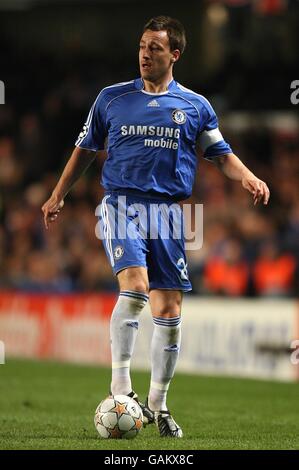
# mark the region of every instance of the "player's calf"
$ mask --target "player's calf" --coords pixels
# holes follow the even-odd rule
[[[110,323],[111,352],[112,354],[112,375],[111,390],[113,395],[120,394],[126,395],[132,391],[130,375],[130,363],[134,347],[138,329],[139,321],[139,316],[148,299],[147,295],[139,292],[131,291],[120,291],[118,300],[113,311]]]

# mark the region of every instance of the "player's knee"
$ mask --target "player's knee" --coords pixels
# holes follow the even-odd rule
[[[149,290],[149,286],[147,282],[143,280],[132,280],[130,284],[130,290],[135,291],[133,292],[138,292],[146,294],[148,294]]]
[[[131,278],[133,279],[128,279],[127,282],[123,283],[120,284],[120,289],[121,291],[125,290],[129,290],[135,292],[142,293],[148,295],[149,291],[149,286],[147,282],[145,280],[136,278]]]
[[[149,284],[146,273],[142,272],[136,268],[129,268],[120,273],[118,277],[120,289],[121,291],[126,290],[142,293],[148,295],[149,291]]]
[[[176,300],[172,300],[161,305],[154,313],[155,316],[160,317],[169,318],[176,317],[180,316],[181,312],[181,301],[182,300],[178,299]]]

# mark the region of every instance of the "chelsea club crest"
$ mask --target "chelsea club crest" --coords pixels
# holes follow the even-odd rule
[[[116,260],[121,258],[123,255],[124,254],[124,250],[122,246],[118,245],[114,250],[114,257]]]
[[[184,124],[186,121],[186,113],[183,111],[179,109],[175,109],[172,113],[172,118],[175,123],[180,124]]]

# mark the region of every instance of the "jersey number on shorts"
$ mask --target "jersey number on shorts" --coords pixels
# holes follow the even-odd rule
[[[181,275],[181,279],[184,280],[188,280],[187,264],[183,258],[180,258],[177,263],[177,265],[180,269]]]

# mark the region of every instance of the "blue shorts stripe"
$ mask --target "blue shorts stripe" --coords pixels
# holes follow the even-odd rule
[[[103,199],[101,207],[101,214],[103,222],[105,239],[106,246],[108,254],[109,254],[111,266],[114,267],[114,260],[112,247],[111,238],[111,230],[109,221],[109,217],[108,210],[106,202],[110,195],[106,195]]]

